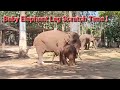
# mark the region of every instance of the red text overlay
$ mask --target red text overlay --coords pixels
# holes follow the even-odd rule
[[[53,16],[47,17],[49,16],[41,17],[37,17],[35,16],[31,17],[23,16],[19,17],[11,16],[4,16],[3,18],[3,22],[13,22],[18,23],[20,19],[22,23],[23,22],[30,22],[28,23],[37,22],[54,22],[58,23],[63,22],[87,22],[88,20],[92,22],[108,22],[108,16],[102,17],[88,16],[89,17],[84,16],[78,17],[79,16],[73,17],[69,17],[65,16],[61,17],[51,17]]]

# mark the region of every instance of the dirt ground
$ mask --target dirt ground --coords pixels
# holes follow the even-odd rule
[[[19,48],[14,46],[15,47],[10,46],[6,46],[6,55],[10,56],[6,58],[0,58],[0,79],[120,79],[120,49],[116,48],[110,49],[103,48],[99,48],[96,50],[91,48],[90,50],[86,50],[81,56],[82,60],[81,61],[78,57],[76,60],[77,64],[76,66],[63,66],[59,65],[59,62],[58,57],[55,57],[54,63],[53,64],[51,60],[52,58],[52,53],[45,53],[44,55],[44,59],[45,65],[43,66],[36,64],[37,58],[36,50],[34,49],[30,49],[28,53],[29,57],[30,58],[24,59],[17,59],[18,51],[19,53]]]

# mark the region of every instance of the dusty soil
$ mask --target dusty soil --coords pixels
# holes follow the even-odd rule
[[[36,64],[37,58],[36,50],[34,49],[30,49],[28,54],[29,56],[29,58],[23,59],[18,59],[17,57],[19,50],[19,48],[18,47],[6,46],[6,52],[5,52],[8,57],[4,58],[0,58],[0,79],[120,79],[120,49],[116,48],[112,49],[100,48],[96,50],[91,48],[90,50],[86,50],[81,56],[82,60],[78,59],[76,59],[77,65],[75,66],[60,66],[59,64],[58,57],[55,57],[54,63],[51,62],[52,54],[53,53],[45,53],[44,56],[45,65],[43,66]]]

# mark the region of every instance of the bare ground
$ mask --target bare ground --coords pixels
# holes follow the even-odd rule
[[[37,55],[35,49],[30,49],[29,53],[28,54],[30,58],[24,59],[16,59],[19,49],[18,47],[14,47],[10,46],[12,47],[6,47],[6,54],[10,56],[6,58],[0,58],[0,79],[120,79],[120,49],[116,48],[112,49],[101,48],[96,50],[95,49],[91,49],[84,52],[85,53],[81,55],[82,60],[76,59],[77,65],[75,66],[60,66],[59,63],[58,57],[55,57],[54,63],[51,62],[52,54],[53,53],[45,53],[44,56],[45,65],[43,66],[41,66],[36,63],[37,59]]]

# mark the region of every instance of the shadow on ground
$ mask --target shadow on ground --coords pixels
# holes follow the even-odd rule
[[[19,58],[18,56],[18,52],[13,51],[9,50],[5,50],[5,51],[0,53],[0,61],[6,61],[15,59],[19,60],[24,58]],[[29,59],[31,57],[27,56],[29,57],[25,57],[24,59]]]
[[[25,67],[18,67],[8,66],[4,66],[0,67],[0,78],[3,79],[11,78],[22,79],[26,78],[29,79],[35,78],[42,79],[120,79],[120,61],[115,58],[112,58],[108,60],[101,60],[103,61],[96,60],[92,62],[86,62],[78,61],[76,66],[60,66],[59,64],[55,64],[43,66],[39,66]]]
[[[96,52],[97,54],[102,53],[109,53],[107,52],[112,53],[114,51],[120,53],[120,49],[118,48],[100,48],[96,49],[84,50],[83,54],[86,54],[91,56],[95,56]]]
[[[54,61],[54,63],[50,65],[41,66],[36,65],[32,65],[26,66],[25,65],[20,67],[12,65],[10,66],[11,65],[0,66],[0,79],[7,79],[11,78],[16,79],[50,79],[120,79],[120,57],[118,56],[115,58],[108,57],[111,55],[107,55],[109,56],[97,56],[101,59],[97,60],[92,58],[91,60],[88,56],[88,59],[80,61],[80,60],[77,61],[77,65],[72,67],[66,66],[61,66],[59,65],[59,61]],[[95,50],[88,50],[84,51],[84,53],[90,56],[94,56],[96,53],[101,54],[99,53],[104,53],[108,52],[108,54],[115,50],[116,49],[111,50],[113,49],[99,49]],[[8,51],[5,53],[11,57],[5,58],[0,59],[1,63],[2,61],[13,60],[13,59],[20,60],[15,58],[17,58],[18,57],[13,57],[10,55],[17,55],[17,53],[16,52]],[[46,59],[50,59],[50,56],[47,56],[43,58]],[[52,63],[52,61],[45,61],[45,63]],[[117,52],[119,49],[117,50],[116,48]],[[11,62],[12,64],[12,61]]]

